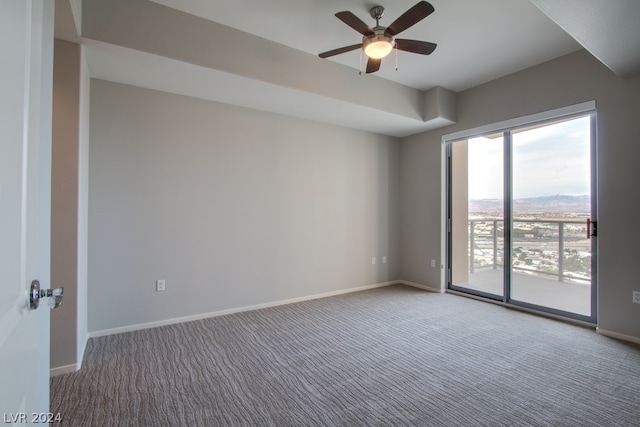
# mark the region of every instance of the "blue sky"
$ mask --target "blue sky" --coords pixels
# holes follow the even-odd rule
[[[588,116],[551,124],[541,127],[513,133],[513,198],[520,198],[555,195],[577,195],[590,194],[590,120]],[[490,139],[481,137],[469,139],[469,199],[478,199],[502,198],[503,174],[503,138]]]

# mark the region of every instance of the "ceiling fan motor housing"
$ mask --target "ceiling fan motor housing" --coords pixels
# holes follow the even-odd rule
[[[371,30],[375,33],[363,36],[362,48],[369,58],[380,59],[386,56],[393,48],[395,44],[393,36],[386,33],[387,28],[379,25],[379,21],[384,14],[384,7],[380,6],[375,6],[370,9],[370,16],[376,20],[376,26]]]

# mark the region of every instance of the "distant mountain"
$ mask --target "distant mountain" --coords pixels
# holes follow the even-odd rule
[[[590,195],[580,195],[576,196],[568,195],[553,195],[527,198],[514,199],[513,206],[514,210],[521,213],[538,213],[542,212],[557,213],[581,213],[588,214],[590,211]],[[503,208],[502,200],[498,199],[473,199],[469,201],[469,212],[501,212]]]

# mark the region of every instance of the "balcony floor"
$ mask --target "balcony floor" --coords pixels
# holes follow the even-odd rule
[[[555,279],[514,272],[512,276],[512,282],[511,299],[518,301],[556,309],[586,316],[591,316],[591,285],[566,282]],[[456,285],[469,289],[502,296],[503,292],[503,270],[493,269],[481,269],[469,274],[469,283]]]

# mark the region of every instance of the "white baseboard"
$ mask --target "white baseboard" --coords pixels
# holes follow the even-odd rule
[[[52,368],[50,370],[50,377],[52,377],[68,373],[75,372],[79,370],[79,366],[76,364],[70,364],[72,365],[68,365]]]
[[[416,283],[408,281],[402,280],[398,280],[400,281],[396,281],[396,283],[404,284],[405,285],[414,287],[431,292],[438,293],[444,293],[445,291],[444,289],[440,288],[433,287]]]
[[[626,341],[638,344],[640,344],[640,338],[615,332],[604,330],[600,328],[596,328],[596,331],[600,334],[608,337]]]
[[[375,284],[312,295],[248,306],[241,307],[194,315],[151,322],[147,323],[131,325],[121,327],[89,332],[88,337],[93,338],[146,329],[175,324],[236,313],[277,306],[344,294],[388,286],[393,284],[404,283],[401,281],[390,281]]]

